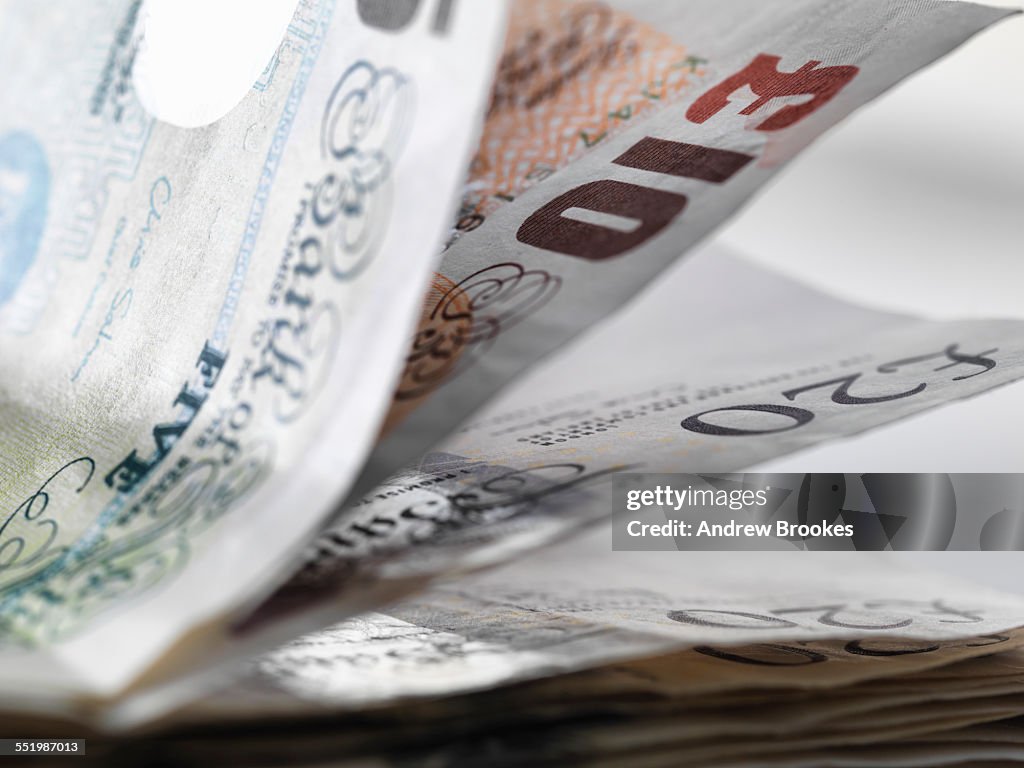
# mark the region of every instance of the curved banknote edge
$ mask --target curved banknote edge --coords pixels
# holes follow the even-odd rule
[[[0,275],[0,446],[0,505],[5,511],[0,530],[0,678],[8,695],[71,695],[119,690],[184,633],[266,592],[345,493],[381,424],[421,293],[435,261],[474,144],[505,22],[505,3],[318,0],[301,3],[272,61],[244,101],[217,124],[191,132],[155,122],[140,107],[130,81],[140,2],[111,0],[82,6],[74,2],[4,4],[0,56],[7,74],[0,113]]]

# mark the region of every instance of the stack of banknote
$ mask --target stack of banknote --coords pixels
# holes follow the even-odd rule
[[[922,764],[1022,757],[1013,718],[1024,713],[1024,600],[922,574],[881,553],[813,552],[788,539],[766,553],[612,552],[610,478],[623,471],[729,473],[834,438],[847,436],[1024,378],[1024,321],[935,321],[852,306],[703,241],[815,139],[858,108],[1008,14],[1002,10],[946,0],[608,0],[301,0],[256,85],[213,123],[184,117],[168,82],[204,86],[165,53],[166,2],[0,3],[0,317],[0,703],[9,737],[89,735],[88,760],[152,766],[155,743],[167,765],[484,764]],[[196,92],[198,115],[225,99]]]
[[[7,727],[38,736],[69,729],[87,738],[87,760],[97,765],[152,765],[156,749],[162,765],[318,766],[323,765],[840,765],[844,766],[974,764],[982,760],[1019,759],[1024,737],[1024,632],[1003,628],[1019,620],[1024,601],[902,566],[885,554],[847,553],[749,553],[743,574],[715,553],[694,553],[680,566],[678,552],[607,554],[607,531],[600,527],[549,550],[475,577],[455,581],[417,598],[307,635],[249,662],[237,677],[182,708],[117,734],[82,727],[80,721],[13,716]]]

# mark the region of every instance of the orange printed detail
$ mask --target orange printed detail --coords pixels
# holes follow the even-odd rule
[[[663,33],[601,3],[572,0],[517,0],[476,158],[470,172],[455,234],[475,229],[499,207],[571,163],[591,149],[629,127],[633,120],[655,111],[703,81],[705,62]],[[457,283],[441,275],[435,275],[398,390],[382,433],[387,434],[444,382],[468,367],[502,333],[551,300],[560,289],[561,279],[544,271],[508,262],[482,269]],[[716,166],[705,171],[720,175],[729,169]]]
[[[479,150],[471,171],[460,228],[474,229],[496,208],[575,160],[579,155],[627,127],[631,121],[663,105],[691,86],[693,80],[703,75],[703,61],[659,31],[599,2],[583,3],[560,0],[520,0],[515,7]]]
[[[688,109],[687,118],[696,123],[703,123],[726,107],[734,93],[745,88],[751,89],[758,99],[741,110],[740,115],[753,115],[777,98],[804,96],[811,97],[799,104],[790,103],[765,119],[756,126],[757,131],[776,131],[791,127],[824,106],[843,90],[860,73],[857,66],[835,66],[821,67],[821,61],[809,61],[792,73],[778,70],[782,57],[760,54],[744,69],[724,81],[703,95]]]

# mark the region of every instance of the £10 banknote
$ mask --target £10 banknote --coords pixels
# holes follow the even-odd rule
[[[785,163],[848,114],[1008,11],[955,3],[764,2],[701,0],[676,4],[631,0],[574,7],[552,0],[517,3],[511,36],[499,68],[487,122],[451,247],[446,251],[398,390],[390,431],[373,451],[359,487],[366,491],[396,468],[418,457],[516,375],[627,302],[771,179]]]

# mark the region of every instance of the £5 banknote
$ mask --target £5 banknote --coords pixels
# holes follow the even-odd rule
[[[321,0],[300,3],[270,64],[238,107],[211,127],[188,131],[155,121],[140,106],[131,82],[133,59],[147,37],[139,0],[94,3],[7,3],[0,7],[0,58],[7,73],[0,112],[0,355],[4,362],[0,383],[0,620],[5,653],[1,676],[11,685],[30,680],[35,690],[117,690],[183,632],[266,588],[344,492],[376,433],[427,276],[437,256],[475,140],[505,22],[503,2],[380,2]]]

